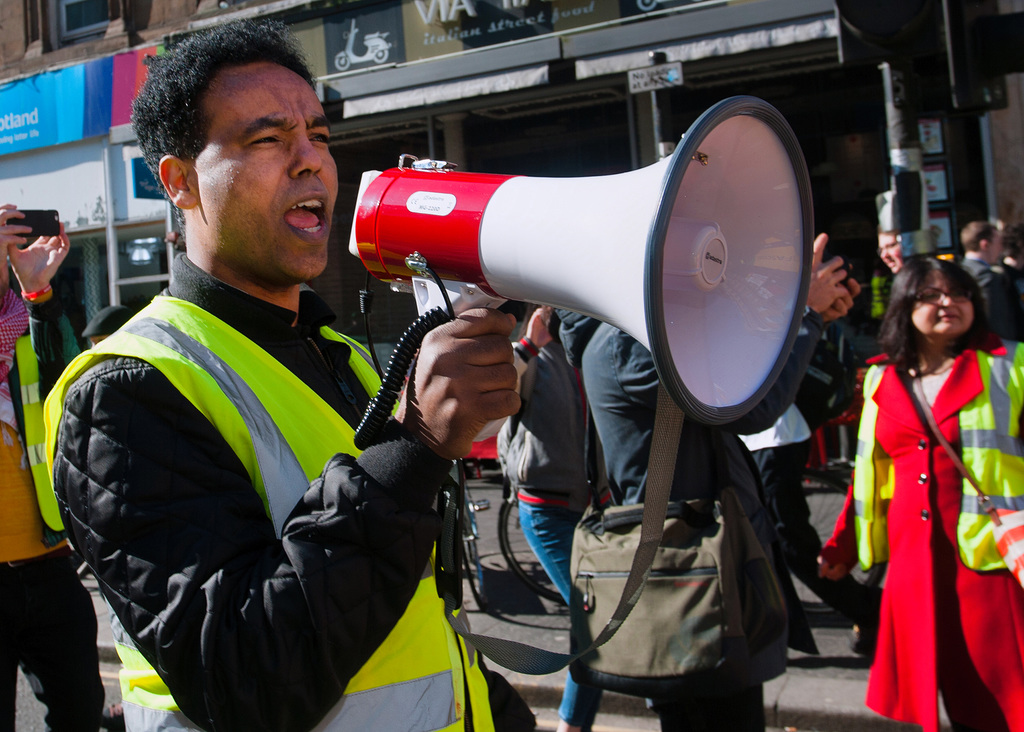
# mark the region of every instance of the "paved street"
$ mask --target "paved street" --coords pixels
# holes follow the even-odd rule
[[[567,651],[569,646],[569,618],[567,608],[537,596],[508,571],[497,541],[498,510],[502,499],[499,475],[485,470],[482,479],[470,479],[469,485],[473,498],[489,500],[491,508],[478,514],[488,607],[487,613],[478,612],[467,589],[465,603],[475,632],[509,638],[552,650]],[[812,710],[833,703],[839,713],[847,706],[861,707],[869,666],[867,659],[853,654],[849,647],[850,622],[816,602],[816,598],[801,586],[798,590],[811,607],[819,611],[808,614],[821,655],[815,657],[791,651],[789,669],[785,676],[766,685],[766,701],[772,698],[782,699],[794,678],[804,682],[822,681],[805,703]],[[524,676],[500,669],[519,688],[523,690],[534,708],[557,707],[565,672],[548,677]],[[601,711],[627,716],[634,729],[658,729],[656,717],[646,710],[642,699],[606,693]],[[901,729],[904,725],[894,725],[865,711],[864,716],[876,719],[882,726],[860,726],[815,727],[821,731],[847,729]],[[803,717],[795,710],[787,719],[797,722]]]
[[[863,700],[868,671],[867,659],[853,654],[849,647],[850,624],[835,613],[817,605],[807,591],[801,589],[809,607],[818,609],[808,615],[822,655],[812,656],[791,652],[787,674],[765,685],[766,714],[771,730],[815,730],[822,732],[914,731],[915,727],[898,724],[877,716],[864,707]],[[502,491],[496,471],[486,471],[482,478],[473,478],[468,482],[474,500],[488,499],[491,508],[478,514],[480,541],[488,606],[486,613],[479,611],[467,587],[465,604],[474,631],[563,652],[569,648],[569,616],[566,608],[534,594],[507,569],[497,541],[497,524]],[[538,714],[538,730],[554,730],[557,725],[556,710],[566,672],[543,676],[523,676],[489,664],[510,679]],[[657,718],[646,709],[642,699],[616,694],[605,694],[595,731],[616,732],[658,730]],[[85,583],[93,593],[100,626],[101,671],[109,704],[119,700],[114,654],[106,619],[106,608],[98,596],[93,578],[87,576]],[[17,732],[43,732],[42,711],[22,677],[19,686]]]
[[[17,694],[16,732],[46,732],[47,728],[44,723],[45,707],[36,700],[27,681],[19,672]],[[106,704],[114,703],[120,700],[120,691],[117,676],[119,665],[114,663],[101,661],[100,673],[106,694]]]

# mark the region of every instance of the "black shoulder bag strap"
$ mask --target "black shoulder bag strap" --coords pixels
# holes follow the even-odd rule
[[[606,642],[615,634],[635,605],[643,591],[657,550],[661,543],[684,416],[681,410],[672,400],[663,386],[659,384],[657,407],[648,467],[640,543],[634,557],[619,603],[605,627],[589,647],[574,654],[556,652],[501,638],[473,634],[454,594],[449,592],[443,594],[448,621],[456,632],[485,656],[507,669],[520,673],[538,675],[554,673],[568,666],[573,660],[585,656]],[[449,527],[449,516],[459,511],[445,511],[444,541],[448,544],[452,536],[458,541],[458,524]]]

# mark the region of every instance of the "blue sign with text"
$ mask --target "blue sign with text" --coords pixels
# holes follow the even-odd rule
[[[44,73],[12,82],[0,88],[0,155],[74,141],[106,133],[111,125],[111,90],[112,58],[103,58],[63,69]]]
[[[144,158],[133,158],[132,163],[133,185],[134,195],[136,198],[149,199],[163,199],[164,195],[162,186],[153,175],[149,168],[146,164]]]

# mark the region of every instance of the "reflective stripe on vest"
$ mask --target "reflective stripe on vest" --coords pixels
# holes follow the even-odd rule
[[[197,728],[191,725],[190,721],[179,711],[150,708],[124,700],[122,700],[122,705],[126,731],[131,732],[203,732]]]
[[[47,401],[47,421],[52,432],[48,446],[51,462],[61,406],[69,385],[97,361],[116,355],[140,358],[154,365],[212,422],[239,457],[256,486],[263,485],[268,516],[278,515],[278,508],[298,501],[329,459],[339,451],[355,454],[352,428],[318,396],[269,354],[210,314],[189,303],[160,296],[116,334],[74,361]],[[347,685],[343,698],[317,729],[353,729],[348,720],[373,718],[372,729],[461,730],[466,686],[473,702],[475,729],[492,730],[485,680],[476,663],[465,663],[462,645],[444,618],[443,602],[438,598],[430,563],[404,614],[383,643]],[[133,647],[118,645],[119,654],[124,646],[131,688],[127,701],[148,708],[146,724],[156,724],[152,709],[163,705],[169,729],[181,729],[172,699],[160,704],[152,695],[159,695],[163,682]],[[369,392],[375,388],[376,377],[363,352],[344,338],[324,331],[324,336],[353,345],[349,364]],[[282,473],[267,461],[287,463]],[[287,500],[273,494],[287,485]],[[469,669],[469,679],[463,678],[463,669]],[[146,673],[154,684],[143,683]]]
[[[296,456],[273,419],[248,384],[224,361],[208,348],[193,338],[167,323],[153,318],[140,318],[122,326],[125,331],[160,344],[182,356],[212,377],[216,384],[238,411],[250,436],[256,469],[251,476],[255,487],[274,526],[276,538],[281,539],[284,523],[293,508],[308,488],[308,480]],[[268,485],[276,487],[269,496],[266,488]]]
[[[403,730],[431,730],[454,723],[457,718],[454,698],[451,693],[453,682],[453,673],[449,670],[397,684],[346,694],[314,729],[313,732],[341,732],[384,729]]]
[[[1024,351],[1016,343],[1004,341],[1007,351],[1005,356],[978,351],[977,357],[983,388],[981,393],[962,407],[958,415],[960,429],[962,461],[997,508],[1024,509],[1024,459],[1018,427],[1024,399]],[[865,379],[865,400],[859,432],[854,481],[854,492],[859,560],[864,569],[888,557],[885,517],[894,482],[891,459],[876,447],[875,434],[878,409],[872,398],[881,378],[882,368],[873,366]],[[985,571],[1006,569],[994,543],[990,518],[979,510],[976,491],[965,479],[962,483],[963,495],[957,525],[957,544],[961,559],[969,568]]]
[[[966,467],[997,508],[1019,508],[1024,505],[1024,449],[1019,432],[1019,419],[1024,398],[1024,349],[1017,343],[1005,340],[1006,355],[995,355],[978,352],[978,365],[983,386],[982,393],[966,405],[959,414],[962,458]],[[962,483],[963,498],[957,524],[957,541],[960,556],[965,565],[978,570],[1001,570],[1006,566],[996,548],[989,516],[979,511],[976,492],[968,480]]]
[[[991,410],[991,421],[986,416],[977,423],[961,418],[961,427],[960,432],[962,449],[997,450],[1006,455],[1024,457],[1024,446],[1019,435],[1011,433],[1011,429],[1015,431],[1016,425],[1011,425],[1014,406],[1011,396],[1011,383],[1014,378],[1013,370],[1019,343],[1004,341],[1007,351],[1006,357],[995,357],[983,360],[979,358],[979,366],[982,370],[983,382],[990,382],[992,386],[986,389],[990,394],[989,406]],[[987,375],[983,366],[988,366]]]
[[[45,429],[42,401],[40,397],[40,375],[38,363],[29,335],[23,335],[17,339],[15,347],[15,356],[20,386],[23,416],[23,433],[24,445],[41,515],[47,526],[56,531],[63,531],[63,525],[53,492],[52,480],[46,464]]]
[[[176,712],[178,709],[166,685],[156,672],[141,654],[108,603],[107,606],[109,623],[116,650],[122,663],[122,669],[119,674],[122,700],[135,700],[134,707],[163,711]],[[189,729],[187,720],[179,713],[180,720],[179,725]],[[151,727],[135,727],[129,726],[128,729],[151,729]]]
[[[892,461],[876,448],[874,430],[878,409],[872,398],[881,380],[883,367],[872,366],[865,375],[863,387],[864,400],[858,438],[854,469],[854,500],[855,522],[858,555],[861,566],[866,570],[875,564],[888,560],[887,509],[892,496]],[[876,465],[884,469],[876,473]]]

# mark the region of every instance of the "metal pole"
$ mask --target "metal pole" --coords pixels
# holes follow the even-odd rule
[[[661,117],[657,95],[658,91],[653,91],[648,92],[652,111],[652,123],[655,154],[658,157],[660,145],[662,140],[661,121]]]
[[[993,222],[999,220],[997,193],[994,171],[994,156],[991,126],[991,114],[987,112],[983,115],[979,116],[978,120],[982,151],[982,158],[981,162],[984,178],[988,219]]]
[[[634,170],[640,168],[640,157],[638,145],[636,123],[636,110],[632,94],[627,91],[626,97],[627,125],[630,148],[631,169]]]
[[[426,116],[428,139],[427,138],[428,150],[428,156],[431,160],[436,159],[435,144],[435,132],[434,117],[431,113]]]
[[[923,171],[923,155],[918,135],[915,80],[909,59],[898,58],[882,63],[879,67],[883,76],[893,195],[893,219],[904,258],[935,253],[936,249],[934,237],[928,224],[928,212]]]
[[[114,149],[110,144],[109,139],[104,141],[104,175],[107,258],[109,302],[113,306],[120,304],[118,248],[118,238],[115,223],[114,188],[113,181]]]
[[[653,89],[649,94],[652,121],[654,149],[654,156],[656,160],[660,160],[662,156],[662,144],[663,139],[662,130],[662,118],[659,100],[659,92]],[[657,51],[650,51],[649,56],[650,64],[653,66],[666,63],[667,59],[667,55],[663,52]]]
[[[168,277],[168,282],[172,284],[174,280],[173,271],[173,263],[176,253],[174,245],[167,239],[167,234],[175,230],[175,216],[173,206],[169,200],[165,200],[165,242]]]

